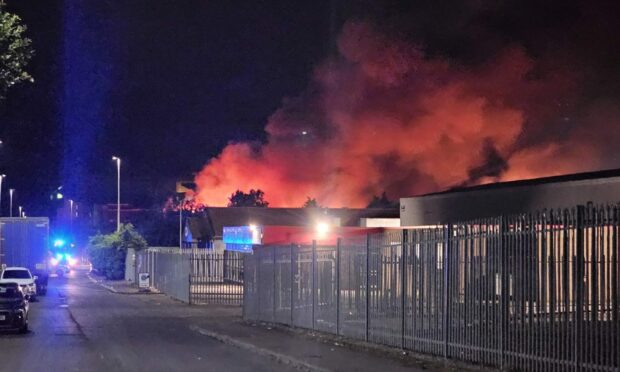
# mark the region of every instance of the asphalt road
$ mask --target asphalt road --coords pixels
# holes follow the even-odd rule
[[[50,278],[48,294],[37,302],[31,304],[30,321],[30,332],[25,335],[0,333],[0,371],[257,371],[287,371],[287,367],[261,356],[244,352],[232,346],[228,346],[191,330],[190,326],[206,316],[198,307],[191,307],[171,300],[161,295],[127,295],[113,294],[91,282],[83,272],[71,273],[67,278]]]

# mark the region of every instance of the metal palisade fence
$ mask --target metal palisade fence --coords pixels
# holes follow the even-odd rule
[[[617,206],[581,207],[477,220],[455,224],[394,230],[361,238],[341,239],[336,246],[262,246],[245,259],[244,317],[248,319],[282,323],[428,354],[515,370],[573,370],[618,371],[620,367],[619,280],[620,261],[618,254],[619,211]]]
[[[150,277],[150,286],[176,299],[193,304],[220,304],[241,305],[243,297],[243,254],[239,252],[215,252],[203,249],[185,249],[162,247],[153,248],[140,252],[136,256],[136,283],[139,273],[148,273]]]

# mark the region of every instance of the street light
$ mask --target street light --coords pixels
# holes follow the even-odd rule
[[[118,156],[114,156],[113,155],[112,160],[116,161],[117,167],[117,231],[120,231],[120,174],[121,160]]]
[[[13,204],[13,196],[15,189],[11,189],[9,190],[10,198],[10,210],[9,217],[11,217],[13,216],[13,212],[12,208]]]
[[[73,222],[72,224],[73,216],[73,207],[74,201],[71,199],[69,199],[70,207],[70,231],[73,236]]]
[[[3,180],[6,176],[5,174],[1,174],[0,177],[0,216],[2,216],[2,186]],[[1,140],[0,143],[1,145]]]
[[[18,206],[18,210],[19,214],[18,212],[18,217],[22,217],[22,208],[23,210],[22,206]]]

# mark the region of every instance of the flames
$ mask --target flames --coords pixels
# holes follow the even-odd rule
[[[614,165],[608,153],[618,135],[607,128],[618,127],[618,111],[613,103],[597,107],[574,108],[578,98],[579,74],[532,58],[519,46],[506,47],[490,60],[476,66],[460,66],[443,59],[425,55],[421,49],[402,40],[393,40],[378,32],[368,23],[350,22],[345,25],[338,41],[339,54],[325,61],[315,69],[308,89],[298,97],[284,100],[282,107],[270,117],[266,126],[267,143],[231,143],[196,175],[198,202],[216,206],[227,205],[228,197],[236,190],[261,189],[272,207],[299,207],[309,197],[316,198],[321,205],[333,207],[364,207],[372,197],[385,191],[393,198],[435,191],[453,186],[553,175]]]

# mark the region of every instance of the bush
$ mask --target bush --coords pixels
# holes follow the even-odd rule
[[[137,251],[147,248],[147,244],[145,240],[135,229],[132,224],[123,224],[119,231],[109,234],[100,234],[90,237],[88,247],[88,254],[94,270],[101,275],[104,275],[107,279],[114,280],[124,279],[125,270],[125,261],[128,249],[132,248]]]

